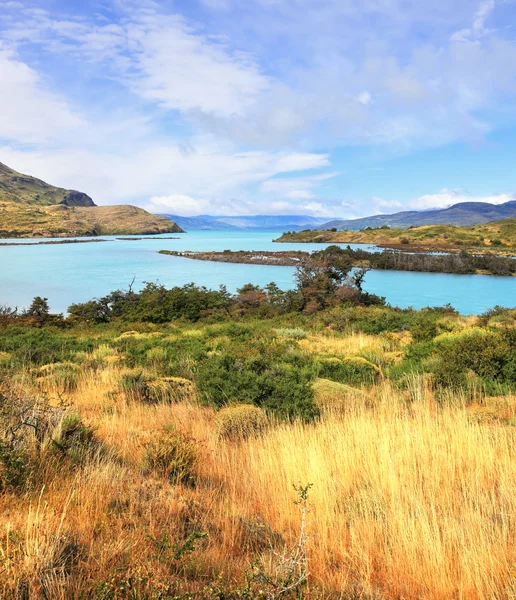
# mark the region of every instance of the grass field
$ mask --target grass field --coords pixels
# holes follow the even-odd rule
[[[471,335],[494,335],[513,328],[514,315],[509,311],[482,318],[445,315],[434,319],[441,329],[425,335],[416,312],[410,329],[396,327],[385,308],[381,333],[371,333],[372,311],[361,328],[358,312],[345,328],[336,312],[288,324],[289,319],[212,324],[117,324],[69,329],[14,327],[3,329],[0,356],[2,404],[0,458],[0,594],[1,598],[104,599],[224,598],[465,599],[511,598],[516,592],[516,396],[508,387],[490,391],[467,387],[445,388],[435,384],[431,373],[432,353],[422,360],[426,369],[408,368],[429,344],[447,344]],[[260,428],[224,429],[229,435],[221,435],[222,415],[216,403],[217,373],[206,364],[217,364],[234,349],[244,361],[246,353],[269,353],[276,346],[291,366],[306,364],[314,371],[310,386],[320,415],[316,420],[286,419],[270,410]],[[337,362],[369,367],[342,377],[332,368]],[[6,445],[20,420],[38,424],[17,429],[12,454],[6,454]],[[312,484],[305,503],[293,486]],[[286,378],[287,367],[278,364],[268,377]],[[204,378],[215,378],[207,396]],[[227,397],[221,407],[243,400]]]
[[[292,232],[283,234],[276,242],[308,242],[377,244],[389,247],[401,247],[414,246],[424,248],[448,249],[461,248],[488,248],[492,251],[506,252],[512,252],[516,244],[516,219],[506,219],[506,220],[479,225],[462,227],[447,225],[437,225],[413,227],[408,229],[391,229],[387,228],[367,229],[360,231],[328,231],[308,230],[300,232]]]

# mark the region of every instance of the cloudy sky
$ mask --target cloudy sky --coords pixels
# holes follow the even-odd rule
[[[452,3],[425,0],[0,0],[0,161],[55,184],[88,192],[98,204],[133,203],[158,212],[183,214],[303,214],[352,218],[380,212],[437,207],[465,200],[508,201],[516,191],[516,3],[512,0],[456,0]]]

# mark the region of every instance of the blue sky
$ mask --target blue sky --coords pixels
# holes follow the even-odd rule
[[[392,0],[139,0],[0,0],[0,161],[56,184],[85,191],[99,204],[134,203],[154,211],[182,214],[303,214],[352,218],[374,213],[445,206],[468,199],[502,202],[516,198],[516,4],[511,0],[492,0],[448,2]]]

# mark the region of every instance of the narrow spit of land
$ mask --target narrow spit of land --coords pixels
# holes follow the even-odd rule
[[[81,239],[80,240],[72,239],[55,240],[35,242],[0,242],[0,247],[5,246],[29,246],[50,245],[73,244],[86,243],[105,242],[114,241],[112,240],[104,239]],[[175,237],[162,237],[158,238],[146,237],[117,237],[116,241],[136,241],[154,239],[161,241],[162,240],[175,240],[181,238]]]
[[[164,240],[174,240],[181,239],[178,237],[161,237],[157,238],[151,237],[117,237],[116,240],[121,241],[135,241],[146,240],[144,241],[153,240],[159,241]]]
[[[160,254],[205,261],[281,266],[295,266],[306,265],[316,267],[326,265],[328,260],[333,260],[337,252],[339,259],[347,259],[353,267],[364,267],[372,269],[461,274],[477,274],[507,276],[514,276],[516,272],[516,260],[509,257],[490,254],[473,254],[464,250],[459,253],[452,253],[441,255],[422,253],[410,253],[388,250],[381,252],[369,252],[359,249],[335,247],[336,251],[330,257],[326,252],[280,251],[236,251],[208,252],[159,250]]]
[[[67,239],[62,240],[43,241],[37,242],[1,242],[0,246],[29,246],[50,245],[73,244],[86,243],[107,242],[112,240],[100,239],[91,239],[83,240]]]

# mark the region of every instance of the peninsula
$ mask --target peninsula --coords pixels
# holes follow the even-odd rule
[[[167,233],[179,233],[184,232],[176,223],[164,217],[154,215],[140,208],[130,205],[96,206],[92,199],[85,193],[56,187],[34,177],[21,174],[0,162],[0,238],[39,237],[65,237],[111,235],[143,235]]]

